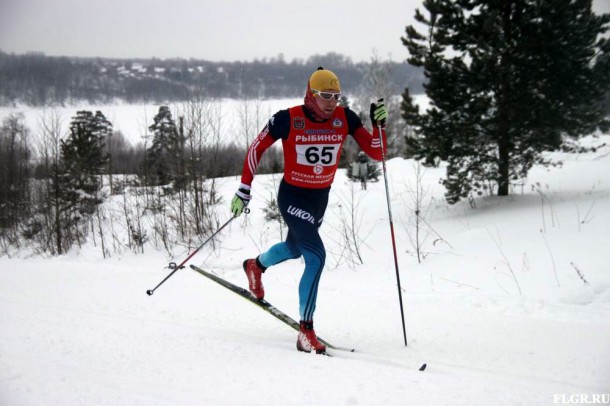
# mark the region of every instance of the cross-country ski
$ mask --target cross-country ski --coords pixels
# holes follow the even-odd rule
[[[275,307],[264,299],[256,299],[249,291],[230,282],[210,272],[204,270],[194,265],[189,265],[193,270],[217,283],[249,301],[273,316],[298,332],[300,328],[299,323],[285,313]],[[330,349],[352,352],[356,349],[330,344],[329,342],[319,337],[317,338]]]

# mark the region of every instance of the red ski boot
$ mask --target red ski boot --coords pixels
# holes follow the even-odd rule
[[[262,274],[265,269],[261,267],[256,259],[248,259],[243,262],[243,268],[247,276],[250,291],[255,298],[260,300],[264,298],[264,288],[262,282]]]
[[[300,321],[300,330],[297,341],[297,350],[310,353],[313,349],[318,355],[326,352],[326,346],[318,341],[316,334],[313,328],[313,321]]]

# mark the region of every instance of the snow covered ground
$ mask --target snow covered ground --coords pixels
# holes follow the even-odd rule
[[[438,182],[443,169],[425,169],[422,176],[424,224],[420,231],[422,262],[418,264],[413,237],[414,162],[394,158],[388,164],[408,345],[404,346],[383,181],[369,184],[366,192],[347,180],[344,170],[338,172],[322,232],[328,251],[327,266],[321,282],[315,323],[317,334],[333,344],[357,348],[357,353],[334,352],[332,358],[296,352],[296,332],[253,305],[187,268],[176,273],[151,296],[145,294],[168,274],[167,262],[184,260],[189,252],[176,250],[171,257],[148,246],[143,256],[127,253],[104,260],[91,244],[58,258],[0,257],[0,405],[546,405],[597,399],[610,403],[610,145],[589,154],[555,154],[565,162],[562,169],[533,168],[523,189],[506,198],[477,197],[474,209],[466,202],[448,207]],[[268,175],[255,178],[250,216],[236,220],[219,235],[219,249],[203,248],[190,262],[246,287],[241,261],[257,254],[279,239],[278,225],[264,222],[263,207],[279,178]],[[298,320],[297,285],[304,264],[298,259],[270,268],[264,275],[267,300]],[[341,237],[350,204],[354,201],[363,264],[350,263]],[[220,219],[229,219],[228,203],[239,181],[235,177],[219,181],[225,202],[217,207]],[[610,135],[584,140],[589,144],[610,144]],[[426,372],[417,370],[427,362]]]

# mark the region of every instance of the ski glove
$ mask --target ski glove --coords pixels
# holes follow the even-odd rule
[[[250,190],[248,186],[242,184],[236,193],[232,200],[231,205],[231,211],[235,217],[239,217],[245,210],[247,212],[246,208],[251,200]]]
[[[370,117],[372,125],[375,127],[379,125],[382,127],[385,127],[385,122],[387,118],[388,114],[386,108],[384,104],[383,99],[379,99],[376,103],[372,103],[370,107]]]

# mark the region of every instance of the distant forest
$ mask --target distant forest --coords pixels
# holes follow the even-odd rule
[[[334,53],[313,56],[305,60],[285,61],[282,56],[248,62],[215,62],[193,59],[118,59],[63,57],[47,56],[41,53],[11,54],[0,51],[0,106],[7,106],[19,103],[34,106],[53,104],[63,105],[78,101],[96,103],[123,100],[127,102],[163,103],[186,100],[194,93],[211,97],[268,99],[282,97],[297,97],[303,94],[307,78],[320,65],[334,71],[340,77],[344,88],[357,90],[370,63],[353,63],[349,57]],[[403,62],[383,61],[388,65],[392,81],[401,91],[408,86],[411,94],[423,93],[423,75],[421,70]]]

